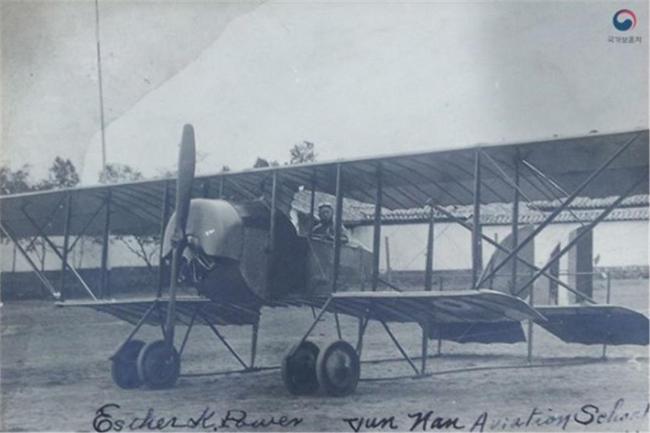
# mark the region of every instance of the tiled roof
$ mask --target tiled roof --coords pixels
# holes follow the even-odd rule
[[[618,208],[612,211],[604,221],[620,221],[643,220],[648,220],[649,216],[648,206],[643,208]],[[572,212],[561,212],[554,220],[555,223],[569,223],[576,222],[576,217],[581,222],[586,222],[594,220],[600,214],[601,210],[575,210]],[[502,214],[500,215],[487,215],[484,224],[491,225],[511,224],[511,216]],[[520,221],[524,224],[537,224],[542,222],[547,215],[541,213],[520,214]]]
[[[570,209],[599,209],[607,206],[614,202],[617,198],[615,195],[610,197],[597,199],[593,199],[585,197],[578,197],[574,199],[570,206]],[[640,207],[648,207],[649,203],[649,197],[646,193],[625,198],[619,206],[619,208]],[[544,211],[551,211],[557,208],[561,203],[559,199],[549,201],[535,201],[528,204],[528,208]]]
[[[404,210],[386,211],[382,212],[382,222],[397,224],[428,222],[429,208],[419,208]],[[647,206],[639,208],[618,208],[612,211],[605,220],[613,221],[649,220],[649,210]],[[576,219],[581,222],[592,221],[600,214],[601,210],[590,209],[586,210],[563,211],[554,219],[554,223],[568,223],[577,222]],[[511,214],[504,212],[486,212],[486,209],[482,209],[481,224],[488,225],[506,225],[511,224]],[[520,214],[520,223],[525,224],[537,224],[542,222],[548,213],[521,209]],[[362,225],[371,224],[374,216],[370,213],[357,220],[348,220],[347,223],[351,225]],[[469,208],[459,208],[450,211],[459,218],[470,218],[473,210]],[[450,220],[439,213],[434,211],[434,219],[441,222]]]
[[[602,208],[613,202],[616,197],[599,200],[584,198],[577,198],[571,211],[563,211],[555,218],[554,223],[569,223],[576,222],[576,217],[580,222],[590,221],[598,216]],[[622,221],[649,220],[648,195],[637,195],[625,199],[622,206],[612,211],[605,221]],[[372,224],[374,217],[374,205],[344,198],[343,219],[347,226]],[[427,222],[430,214],[430,207],[408,209],[382,210],[382,223],[387,224],[402,224]],[[485,225],[506,225],[511,224],[510,204],[490,204],[481,207],[481,223]],[[537,224],[542,222],[550,210],[554,209],[558,202],[537,202],[534,207],[529,204],[522,204],[520,208],[520,221],[524,224]],[[310,192],[302,191],[294,196],[293,208],[299,212],[309,213],[310,203]],[[445,208],[458,218],[471,218],[473,211],[472,206],[450,206]],[[335,199],[332,195],[316,192],[315,205],[324,202],[334,205]],[[441,213],[434,210],[434,220],[440,222],[448,222],[449,218]]]

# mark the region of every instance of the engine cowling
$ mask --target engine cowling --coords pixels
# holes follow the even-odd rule
[[[287,217],[278,212],[276,219],[276,240],[273,252],[269,247],[270,212],[266,204],[260,201],[236,203],[215,199],[192,199],[186,228],[187,246],[183,253],[183,275],[186,283],[195,287],[204,295],[213,299],[246,304],[253,304],[280,298],[305,287],[305,245],[298,237],[295,229]],[[169,255],[172,249],[171,240],[175,223],[175,214],[168,221],[163,240],[163,256]]]
[[[186,231],[188,242],[192,247],[199,247],[205,254],[216,257],[225,257],[237,260],[241,258],[242,249],[243,221],[239,214],[232,204],[224,200],[204,199],[193,199],[191,202]],[[172,251],[171,240],[177,214],[173,213],[167,224],[163,241],[163,255],[166,256]]]

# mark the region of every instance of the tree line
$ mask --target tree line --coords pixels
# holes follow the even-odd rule
[[[49,167],[45,178],[34,181],[31,177],[31,166],[26,164],[14,170],[5,165],[0,166],[0,195],[76,187],[80,182],[80,177],[75,166],[70,159],[57,156]],[[155,262],[158,249],[159,236],[111,236],[111,243],[119,242],[144,263],[150,272],[155,272]],[[136,181],[145,179],[143,173],[137,169],[126,164],[110,163],[99,173],[98,180],[100,184],[113,184]],[[289,160],[283,165],[315,162],[317,156],[314,143],[308,141],[304,141],[293,146],[289,151]],[[37,255],[41,270],[45,270],[45,262],[48,249],[46,242],[40,238],[25,242],[24,248],[29,252]],[[252,168],[275,166],[280,166],[279,162],[257,157]],[[79,253],[77,257],[77,266],[82,267],[85,242],[88,237],[81,237],[79,244]],[[167,178],[176,176],[176,168],[159,171],[157,178]],[[16,247],[14,244],[11,268],[13,273],[16,268]],[[101,238],[90,237],[90,243],[95,244],[101,244]],[[221,169],[222,172],[231,171],[229,167],[224,165]],[[199,155],[200,159],[207,155]],[[3,243],[8,241],[3,238]]]

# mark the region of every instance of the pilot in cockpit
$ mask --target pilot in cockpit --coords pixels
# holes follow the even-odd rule
[[[332,205],[328,203],[321,203],[318,207],[318,215],[319,221],[313,229],[312,232],[312,238],[321,239],[333,241],[335,236],[334,217],[334,209]],[[348,242],[350,238],[348,230],[341,224],[341,242]]]

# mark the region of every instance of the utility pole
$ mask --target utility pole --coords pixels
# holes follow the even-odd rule
[[[101,139],[102,161],[102,172],[104,172],[106,168],[106,149],[105,126],[104,106],[103,99],[103,85],[102,74],[101,57],[100,38],[99,15],[99,0],[95,0],[95,19],[96,41],[97,66],[98,72],[98,83],[99,99],[100,121]]]

